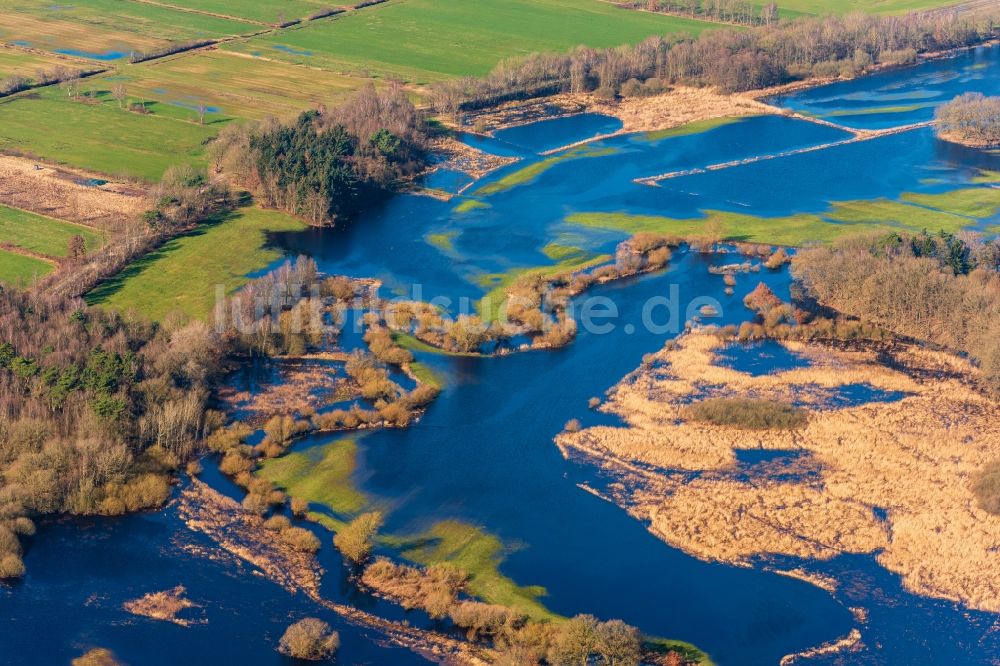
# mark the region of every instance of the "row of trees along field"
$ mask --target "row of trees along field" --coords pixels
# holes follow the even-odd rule
[[[926,232],[914,235],[896,233],[863,235],[845,239],[830,247],[819,247],[801,251],[793,258],[793,274],[808,294],[821,304],[906,337],[929,342],[968,354],[981,368],[987,388],[996,395],[1000,394],[1000,242],[969,233],[961,237],[946,233],[930,234]]]
[[[632,0],[627,2],[620,2],[620,6],[652,12],[679,15],[741,25],[769,25],[777,22],[779,15],[777,4],[773,2],[758,6],[745,0]]]
[[[209,182],[203,173],[188,165],[182,165],[167,169],[160,183],[151,188],[150,195],[151,206],[141,217],[121,226],[110,242],[90,254],[70,251],[70,261],[65,262],[54,272],[37,282],[32,289],[36,293],[44,293],[53,298],[71,299],[80,297],[95,287],[98,283],[115,275],[133,261],[153,250],[171,237],[192,229],[199,223],[214,215],[221,214],[233,206],[235,201],[227,187],[221,183]]]
[[[289,125],[271,119],[255,124],[227,127],[212,145],[213,157],[217,171],[224,170],[237,183],[255,193],[261,203],[301,217],[313,225],[330,224],[335,220],[352,216],[388,191],[398,180],[418,173],[426,164],[427,129],[424,121],[400,87],[392,86],[379,92],[369,85],[339,107],[305,112]]]
[[[222,348],[211,330],[202,323],[154,325],[87,308],[81,301],[3,290],[0,294],[0,445],[0,578],[23,573],[18,536],[34,533],[29,515],[58,513],[115,515],[161,504],[168,497],[171,473],[191,452],[205,431],[218,424],[219,414],[205,410],[210,386],[221,367]]]
[[[809,17],[741,30],[725,29],[706,31],[696,38],[688,35],[654,36],[638,44],[606,49],[579,48],[567,54],[537,54],[503,61],[485,78],[468,77],[436,84],[432,89],[434,105],[440,112],[455,114],[508,100],[564,92],[594,92],[610,98],[625,89],[635,94],[660,91],[669,84],[711,85],[726,93],[751,90],[811,77],[853,76],[875,65],[911,64],[918,54],[974,45],[996,35],[999,16],[870,16],[858,13],[840,17]]]
[[[957,97],[950,102],[939,107],[936,112],[937,130],[942,138],[964,144],[980,147],[1000,146],[1000,97],[987,97],[978,93],[966,93]]]

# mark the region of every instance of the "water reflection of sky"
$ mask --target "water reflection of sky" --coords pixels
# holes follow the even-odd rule
[[[954,58],[937,60],[915,67],[894,69],[863,78],[805,90],[772,99],[773,103],[853,127],[876,129],[930,120],[936,106],[964,92],[978,92],[988,95],[1000,94],[1000,78],[996,72],[996,65],[1000,57],[1000,44],[971,50]]]

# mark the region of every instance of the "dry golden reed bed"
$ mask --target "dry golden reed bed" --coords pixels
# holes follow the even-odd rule
[[[178,617],[178,614],[189,608],[195,608],[199,606],[185,597],[186,589],[182,586],[178,586],[170,590],[148,593],[142,597],[125,602],[124,609],[133,614],[158,620],[172,622],[181,626],[190,626],[193,621]]]
[[[549,118],[572,115],[585,112],[596,112],[619,118],[623,123],[622,129],[608,136],[628,133],[666,130],[693,122],[724,117],[736,117],[765,114],[784,114],[783,110],[760,101],[751,95],[718,93],[711,89],[677,85],[663,94],[641,97],[630,97],[618,100],[606,100],[589,93],[564,93],[539,99],[509,102],[469,115],[472,125],[483,131],[492,131]]]
[[[146,191],[134,186],[120,183],[109,183],[100,187],[86,186],[78,182],[100,177],[91,174],[54,167],[30,159],[0,154],[0,203],[56,218],[115,231],[124,230],[150,206]]]
[[[675,86],[669,92],[649,97],[631,97],[616,101],[592,100],[588,106],[590,110],[618,117],[623,123],[622,133],[665,130],[697,121],[723,117],[736,117],[765,114],[782,114],[782,110],[746,95],[718,93],[711,89]]]
[[[812,361],[810,367],[757,377],[713,364],[719,341],[711,332],[699,331],[684,336],[676,347],[659,351],[609,392],[610,398],[602,409],[622,416],[628,428],[600,426],[556,437],[564,455],[579,455],[597,462],[617,476],[613,499],[636,517],[650,522],[650,530],[666,542],[702,559],[741,563],[770,553],[826,560],[840,553],[876,553],[879,564],[902,575],[905,587],[915,593],[958,601],[972,608],[1000,612],[1000,578],[995,565],[1000,542],[1000,518],[979,509],[971,491],[972,478],[987,463],[1000,457],[1000,406],[969,387],[977,370],[958,357],[900,344],[878,351],[841,351],[813,345],[785,343]],[[682,408],[688,401],[709,397],[749,397],[806,403],[809,423],[797,431],[755,431],[683,421]],[[777,479],[765,474],[736,474],[736,449],[798,450],[817,475]],[[903,400],[838,409],[826,408],[823,402],[837,386],[862,382],[887,391],[907,392]],[[875,507],[886,511],[884,521],[875,514]]]

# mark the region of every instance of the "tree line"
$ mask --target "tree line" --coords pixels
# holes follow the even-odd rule
[[[69,81],[76,82],[83,78],[106,71],[102,68],[79,69],[69,68],[58,65],[49,70],[39,68],[35,72],[33,77],[18,73],[10,74],[0,80],[0,97],[6,96],[32,88]]]
[[[160,326],[89,308],[80,300],[4,290],[0,292],[0,545],[0,578],[22,575],[21,547],[16,536],[34,533],[30,516],[54,513],[117,514],[159,505],[169,496],[170,474],[192,451],[206,432],[221,424],[221,415],[206,409],[210,385],[221,369],[222,347],[207,325],[180,321]]]
[[[757,8],[753,3],[743,0],[632,0],[620,3],[619,6],[653,12],[708,19],[714,21],[748,26],[774,24],[778,19],[778,6],[773,1]]]
[[[965,93],[938,108],[935,115],[939,135],[943,138],[965,144],[980,147],[1000,146],[1000,97],[987,97],[978,93]]]
[[[800,252],[792,259],[793,274],[806,293],[823,305],[905,337],[926,341],[968,354],[980,367],[987,390],[1000,396],[1000,241],[969,234],[961,237],[943,232],[932,234],[925,232],[914,235],[897,233],[865,235],[844,239],[831,247],[811,248]]]
[[[998,17],[909,15],[905,16],[872,16],[856,13],[845,16],[805,17],[742,30],[724,29],[706,31],[697,37],[686,35],[654,36],[638,44],[605,49],[578,47],[568,54],[534,54],[502,61],[484,78],[467,77],[439,83],[432,87],[432,100],[438,112],[456,114],[460,111],[481,108],[511,99],[546,95],[562,92],[592,92],[609,98],[622,93],[623,86],[634,94],[649,90],[654,92],[672,84],[713,86],[725,93],[753,90],[812,77],[854,76],[876,65],[912,64],[919,54],[970,46],[995,36]]]
[[[280,209],[304,219],[312,225],[324,225],[352,217],[390,190],[400,180],[417,174],[426,164],[427,126],[401,88],[394,86],[380,92],[370,86],[358,92],[343,105],[330,109],[323,108],[303,113],[291,124],[283,124],[272,118],[256,124],[226,127],[211,148],[217,171],[225,170],[235,182],[252,191],[264,205]]]

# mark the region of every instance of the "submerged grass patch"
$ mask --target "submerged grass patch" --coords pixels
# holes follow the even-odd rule
[[[193,317],[206,319],[214,307],[216,288],[220,284],[226,293],[231,293],[248,281],[247,274],[265,267],[282,257],[281,252],[266,246],[267,232],[302,230],[305,224],[283,213],[255,208],[244,208],[200,225],[195,231],[173,239],[134,262],[113,278],[101,284],[87,295],[87,302],[92,305],[106,305],[123,312],[132,309],[154,320],[160,320],[171,310],[180,310]]]
[[[990,187],[974,187],[959,189],[937,194],[926,194],[908,193],[901,195],[904,200],[923,206],[958,215],[979,218],[987,218],[997,214],[1000,209],[1000,190]]]
[[[311,504],[320,505],[335,515],[334,520],[319,520],[328,526],[358,513],[368,505],[368,500],[352,483],[351,478],[356,468],[357,443],[351,438],[342,438],[325,445],[316,446],[297,452],[290,452],[278,458],[266,460],[256,473],[282,489],[291,496],[306,500]],[[326,513],[314,512],[319,516],[330,518]]]
[[[956,232],[969,225],[969,220],[965,217],[902,202],[884,199],[838,202],[824,217],[841,223],[879,226],[892,225],[916,230],[925,228],[937,230],[941,229],[951,232]]]
[[[477,305],[480,317],[487,323],[496,321],[507,298],[506,291],[519,280],[530,277],[539,277],[548,278],[587,269],[610,261],[611,256],[606,254],[597,255],[581,251],[581,253],[567,256],[554,265],[511,269],[504,273],[485,274],[478,277],[477,281],[480,286],[488,290]]]
[[[925,103],[921,104],[899,105],[853,109],[846,109],[836,110],[822,115],[823,118],[861,116],[879,114],[905,113],[925,108],[930,108],[937,105],[934,103]]]
[[[573,246],[565,245],[553,242],[548,244],[542,248],[541,252],[550,259],[557,261],[573,260],[585,256],[587,252],[581,248]]]
[[[67,256],[70,239],[77,235],[83,237],[87,252],[95,250],[105,243],[103,235],[95,229],[39,215],[23,210],[0,205],[0,241],[40,254],[61,258]]]
[[[479,209],[486,209],[491,207],[490,204],[474,199],[469,198],[464,200],[457,205],[453,210],[454,213],[460,214]]]
[[[979,170],[978,175],[973,178],[971,182],[978,184],[995,184],[1000,183],[1000,171],[984,170]]]
[[[640,135],[640,138],[645,141],[654,142],[669,138],[679,137],[703,133],[719,127],[743,121],[747,116],[738,117],[732,116],[726,116],[722,117],[709,118],[692,122],[675,127],[666,129],[646,132]]]
[[[546,594],[545,588],[537,586],[521,586],[499,571],[505,552],[504,544],[496,537],[475,526],[454,520],[436,522],[425,532],[409,537],[386,537],[386,542],[399,548],[403,557],[417,564],[425,566],[442,563],[449,563],[470,574],[469,589],[472,594],[486,602],[506,606],[523,613],[533,620],[546,621],[561,619],[537,600]]]
[[[458,235],[458,231],[452,231],[427,234],[426,239],[429,244],[443,252],[452,253],[455,249],[453,239]]]
[[[426,365],[418,361],[414,361],[409,364],[410,371],[418,382],[430,385],[440,389],[445,386],[445,381],[439,374]]]
[[[615,213],[575,213],[566,218],[567,222],[587,227],[609,229],[631,234],[642,232],[664,233],[685,237],[703,234],[709,224],[714,225],[725,239],[792,246],[831,241],[849,229],[825,221],[817,215],[803,214],[772,218],[720,211],[705,211],[704,217],[682,219],[648,215],[635,215],[621,212]]]
[[[412,352],[439,354],[449,356],[480,356],[476,353],[466,353],[451,351],[432,346],[409,334],[397,331],[393,331],[391,335],[396,344]]]
[[[819,214],[805,213],[779,217],[765,217],[725,211],[704,210],[701,218],[673,218],[651,215],[636,215],[623,212],[600,213],[582,212],[569,215],[565,221],[587,227],[608,229],[631,234],[642,232],[666,233],[682,236],[702,234],[710,223],[725,239],[790,246],[799,246],[830,242],[843,235],[855,233],[861,228],[885,230],[904,229],[918,232],[924,230],[956,232],[976,224],[975,218],[986,219],[1000,211],[1000,195],[995,189],[987,187],[971,187],[938,194],[905,193],[900,201],[884,199],[832,202],[829,209]]]
[[[518,186],[530,183],[555,166],[565,161],[582,158],[601,157],[615,154],[618,150],[613,147],[598,147],[583,145],[571,148],[559,153],[529,164],[477,189],[476,194],[486,196],[511,189]]]

